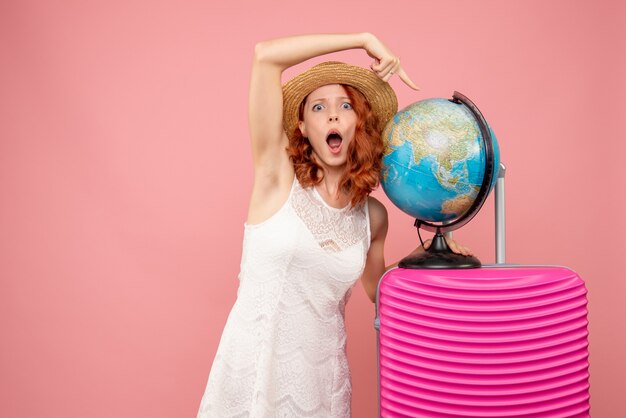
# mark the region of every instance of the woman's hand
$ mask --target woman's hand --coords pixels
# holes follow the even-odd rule
[[[454,253],[461,254],[467,256],[473,256],[472,251],[467,247],[461,245],[457,243],[454,239],[450,238],[444,238],[448,246]],[[432,243],[432,239],[427,239],[429,240],[424,241],[424,245],[417,248],[413,253],[421,252],[428,249]]]
[[[365,44],[364,48],[368,55],[374,59],[374,61],[370,66],[373,72],[386,83],[396,73],[404,83],[414,90],[420,90],[408,76],[400,64],[400,59],[385,45],[375,36],[371,34],[368,40]]]

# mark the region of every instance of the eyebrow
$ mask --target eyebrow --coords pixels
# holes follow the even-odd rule
[[[311,99],[310,102],[326,101],[329,99],[325,97],[320,97],[322,98]],[[344,100],[350,100],[350,98],[346,96],[338,96],[337,99]]]

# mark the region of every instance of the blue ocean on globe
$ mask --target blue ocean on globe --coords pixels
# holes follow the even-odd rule
[[[465,214],[474,201],[482,184],[486,163],[486,154],[479,125],[470,110],[465,106],[440,97],[420,101],[408,106],[396,114],[383,130],[383,139],[385,146],[381,183],[386,194],[393,203],[404,212],[422,221],[435,222],[450,222]],[[494,132],[488,127],[492,137],[496,170],[491,185],[491,189],[495,185],[500,159],[499,147]]]

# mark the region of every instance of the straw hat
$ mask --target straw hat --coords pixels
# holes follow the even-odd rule
[[[378,77],[370,70],[336,61],[329,61],[317,65],[293,78],[283,86],[283,127],[290,138],[299,122],[299,106],[308,94],[322,86],[330,84],[343,84],[352,86],[359,90],[370,104],[373,112],[378,117],[378,128],[381,133],[386,124],[397,112],[397,99],[395,93],[389,84]]]

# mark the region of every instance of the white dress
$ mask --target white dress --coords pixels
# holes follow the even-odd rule
[[[236,300],[225,326],[198,413],[198,418],[248,417],[253,418],[297,417],[350,418],[351,380],[346,355],[346,336],[344,322],[344,308],[353,287],[363,271],[370,242],[370,229],[367,203],[340,209],[329,206],[314,188],[303,188],[295,178],[286,203],[268,220],[256,225],[245,225],[239,287]]]

